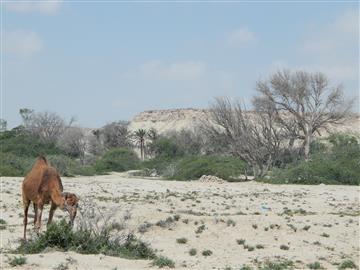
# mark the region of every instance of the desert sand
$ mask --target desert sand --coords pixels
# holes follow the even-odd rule
[[[127,229],[133,230],[140,239],[149,243],[158,255],[163,255],[173,260],[177,269],[224,269],[228,267],[238,269],[245,264],[255,266],[257,261],[287,259],[294,262],[295,268],[302,269],[307,268],[307,264],[317,261],[327,269],[337,269],[337,264],[347,259],[359,263],[359,200],[360,188],[356,186],[343,186],[321,185],[314,186],[296,185],[273,185],[254,182],[232,183],[203,183],[195,181],[185,182],[129,178],[124,174],[112,174],[104,176],[62,178],[65,191],[76,192],[82,200],[89,199],[97,203],[105,213],[112,212],[114,220],[123,220],[127,214]],[[121,258],[101,255],[83,255],[72,252],[62,252],[50,249],[41,254],[25,255],[27,261],[25,265],[12,268],[7,263],[8,257],[14,256],[8,252],[19,245],[22,235],[22,221],[23,213],[21,197],[21,177],[2,177],[1,202],[1,218],[7,222],[6,228],[1,231],[2,269],[55,269],[61,264],[67,265],[68,269],[157,269],[147,260],[129,260]],[[236,242],[243,238],[248,245],[255,248],[251,251]],[[45,230],[49,207],[48,205],[43,214],[43,230]],[[58,220],[66,215],[60,210],[56,210],[54,220]],[[160,222],[175,215],[179,215],[178,221]],[[212,255],[206,257],[202,255],[202,250],[212,250]],[[138,227],[145,223],[153,224],[139,232]],[[197,250],[196,256],[190,256],[189,251],[192,247]],[[186,244],[177,243],[177,238],[187,238]],[[33,229],[32,218],[30,218],[29,235]],[[281,245],[288,246],[288,250],[279,248]],[[33,211],[31,207],[29,211],[32,217]]]

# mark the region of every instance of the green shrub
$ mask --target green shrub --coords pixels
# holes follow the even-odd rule
[[[281,245],[280,248],[280,249],[285,250],[289,250],[289,246],[285,245]]]
[[[108,151],[96,162],[95,167],[96,172],[102,172],[115,171],[120,172],[135,169],[139,169],[140,161],[137,156],[134,152],[128,149],[124,148],[115,148]]]
[[[76,167],[76,161],[64,155],[50,155],[46,157],[49,162],[51,165],[52,166],[57,169],[60,175],[65,176],[72,176],[73,174],[72,169]]]
[[[203,256],[208,257],[206,256],[210,256],[214,253],[210,250],[204,250],[202,253]]]
[[[149,145],[149,150],[152,155],[156,157],[167,158],[173,158],[180,157],[184,155],[184,150],[179,146],[174,138],[161,137],[156,140]]]
[[[283,260],[285,261],[275,261],[277,262],[267,261],[265,262],[262,267],[259,267],[260,270],[280,270],[293,269],[293,262],[288,260]]]
[[[20,129],[13,129],[13,130],[2,132],[0,134],[1,148],[1,152],[10,154],[10,153],[16,156],[29,157],[36,157],[40,155],[40,154],[44,155],[59,154],[63,154],[65,153],[54,144],[47,143],[43,143],[40,139],[35,136],[31,135]]]
[[[17,156],[11,153],[6,153],[0,152],[0,176],[24,176],[31,168],[35,160],[36,159],[32,158],[21,156]]]
[[[184,237],[176,239],[176,242],[180,244],[186,244],[188,240],[185,238]]]
[[[330,137],[328,140],[331,145],[327,148],[325,148],[319,143],[313,148],[311,158],[308,162],[304,161],[297,161],[288,165],[285,169],[276,169],[271,173],[269,182],[276,183],[314,184],[318,184],[322,183],[329,184],[337,184],[360,185],[360,145],[355,137],[342,134],[338,134]]]
[[[311,263],[307,265],[309,269],[324,269],[319,262],[313,262],[315,263]]]
[[[191,248],[189,251],[190,256],[195,256],[197,254],[197,250],[195,248]]]
[[[0,230],[2,230],[6,229],[7,223],[5,220],[0,218]]]
[[[171,259],[161,256],[157,258],[156,257],[153,261],[153,265],[156,266],[158,266],[160,268],[166,267],[173,268],[175,267],[175,263]]]
[[[79,164],[72,168],[71,173],[75,175],[90,176],[92,176],[96,174],[96,170],[94,166],[86,165],[81,165]]]
[[[236,241],[238,245],[244,245],[246,241],[245,239],[237,239]]]
[[[245,164],[242,160],[232,157],[205,156],[194,156],[192,157],[188,157],[181,159],[176,163],[174,175],[170,178],[177,180],[191,180],[200,178],[203,175],[212,175],[228,180],[232,180],[237,177],[244,172]]]
[[[253,268],[251,266],[245,265],[241,267],[240,270],[253,270]]]
[[[31,168],[39,155],[45,155],[51,165],[57,169],[62,176],[70,176],[75,174],[84,175],[95,175],[95,169],[90,166],[83,166],[76,160],[66,156],[63,150],[59,149],[55,144],[43,143],[36,137],[26,133],[22,130],[10,130],[12,131],[1,132],[0,135],[1,146],[0,157],[0,176],[25,176],[26,174]]]
[[[67,251],[72,250],[84,254],[98,254],[100,253],[111,256],[115,256],[134,259],[155,259],[155,254],[148,244],[138,240],[134,235],[129,234],[124,241],[119,238],[111,238],[108,231],[102,231],[101,233],[97,234],[90,230],[82,230],[72,231],[71,227],[64,219],[57,223],[52,223],[48,228],[46,232],[40,234],[37,238],[22,242],[16,251],[23,254],[28,254],[39,253],[43,251],[48,247],[52,247],[57,248],[63,251]]]
[[[356,269],[357,267],[355,263],[351,260],[348,260],[350,259],[344,261],[339,265],[338,269],[342,270],[343,269]]]
[[[10,259],[9,260],[8,262],[10,266],[14,267],[16,266],[25,264],[27,260],[26,257],[20,256],[18,257],[14,257]]]

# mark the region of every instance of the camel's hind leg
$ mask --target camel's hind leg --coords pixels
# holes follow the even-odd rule
[[[34,214],[34,227],[36,225],[37,211],[37,206],[35,202],[33,202]]]
[[[28,211],[30,203],[30,200],[25,200],[23,201],[24,207],[24,217],[23,222],[24,226],[23,239],[26,240],[26,231],[27,223]]]
[[[51,206],[49,214],[49,217],[47,225],[51,224],[55,210],[56,210],[57,206],[54,202],[51,202]]]

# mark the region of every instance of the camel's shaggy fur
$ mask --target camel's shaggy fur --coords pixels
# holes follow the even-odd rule
[[[35,163],[31,170],[26,176],[22,185],[22,194],[24,209],[24,240],[26,240],[26,232],[29,203],[33,201],[34,210],[35,214],[34,221],[35,228],[39,231],[41,224],[41,217],[44,204],[51,204],[48,222],[49,225],[52,220],[54,212],[58,206],[59,207],[68,211],[70,215],[70,221],[72,225],[76,215],[78,203],[78,198],[75,194],[67,192],[63,193],[63,186],[59,175],[56,169],[50,166],[45,157],[40,156]]]

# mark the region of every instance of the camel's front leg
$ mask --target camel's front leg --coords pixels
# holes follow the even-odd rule
[[[36,219],[35,230],[39,233],[41,226],[41,220],[43,208],[43,202],[39,200],[37,204],[37,214]]]
[[[55,210],[56,210],[57,206],[54,202],[51,202],[51,206],[49,214],[49,218],[48,220],[47,227],[50,223],[51,224]]]
[[[37,215],[37,206],[35,202],[33,202],[34,214],[34,227],[36,225]]]

